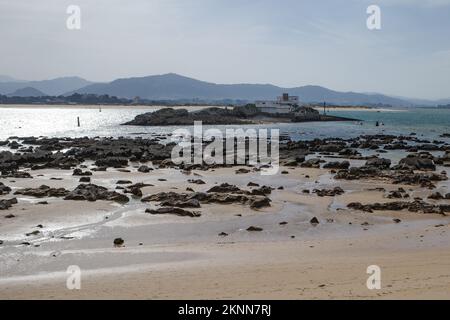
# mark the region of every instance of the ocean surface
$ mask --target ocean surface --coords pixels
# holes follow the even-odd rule
[[[157,109],[153,107],[131,109],[127,108],[115,108],[93,109],[66,107],[40,107],[31,106],[26,108],[22,107],[0,107],[0,141],[12,136],[83,137],[107,136],[116,137],[122,136],[143,137],[149,137],[153,135],[172,132],[177,127],[150,127],[122,126],[121,124],[132,119],[139,114]],[[361,120],[362,121],[293,123],[262,125],[250,125],[244,127],[251,128],[279,128],[281,134],[288,134],[294,139],[308,139],[331,137],[349,138],[364,134],[384,134],[407,135],[413,132],[420,137],[443,140],[439,136],[443,133],[450,133],[450,110],[428,109],[409,109],[405,110],[357,110],[329,111],[328,114],[342,116]],[[231,128],[239,128],[243,126],[216,126],[220,129]],[[379,127],[374,126],[377,121],[383,124]],[[80,117],[80,127],[77,126],[77,117]],[[212,126],[204,126],[205,130]]]

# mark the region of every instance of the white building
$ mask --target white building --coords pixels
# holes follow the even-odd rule
[[[299,96],[290,96],[286,93],[282,93],[284,94],[276,99],[276,101],[256,101],[255,104],[256,106],[261,112],[275,114],[283,114],[293,112],[295,108],[299,106]]]

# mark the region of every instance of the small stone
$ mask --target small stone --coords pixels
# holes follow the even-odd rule
[[[310,221],[311,224],[315,226],[321,223],[319,221],[317,218],[317,217],[313,217]]]
[[[123,246],[124,242],[125,241],[121,238],[115,238],[113,242],[115,246]]]

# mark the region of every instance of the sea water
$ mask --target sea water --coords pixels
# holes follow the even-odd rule
[[[168,126],[162,127],[123,126],[122,124],[133,119],[136,115],[156,110],[158,107],[116,108],[102,108],[101,113],[99,108],[51,107],[32,106],[28,107],[0,107],[0,141],[12,136],[81,137],[85,136],[116,137],[122,136],[137,137],[150,137],[161,134],[170,133],[179,127]],[[406,135],[415,133],[420,137],[450,141],[439,137],[443,133],[450,133],[450,109],[427,109],[414,108],[416,109],[392,110],[360,110],[344,111],[332,110],[327,112],[328,114],[358,119],[362,121],[293,123],[235,126],[215,126],[220,129],[231,128],[255,128],[280,129],[280,133],[288,135],[295,140],[302,139],[308,140],[327,137],[348,138],[366,134],[383,134]],[[80,128],[77,124],[78,116],[80,120]],[[205,130],[213,126],[203,126]],[[377,121],[383,125],[376,126]]]

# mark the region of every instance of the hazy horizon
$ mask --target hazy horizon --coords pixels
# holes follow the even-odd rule
[[[22,1],[0,0],[0,34],[5,44],[0,55],[0,73],[22,80],[39,80],[70,76],[78,76],[94,82],[109,82],[115,79],[173,73],[204,81],[223,84],[240,83],[268,83],[282,87],[295,87],[307,85],[318,85],[338,91],[373,92],[394,96],[435,100],[450,98],[450,0],[366,0],[280,1],[266,0],[262,1],[186,0],[159,0],[149,1],[137,0],[126,5],[116,0],[112,1],[62,0]],[[368,30],[366,26],[367,7],[373,3],[381,7],[382,30]],[[81,30],[66,29],[67,9],[68,5],[78,5],[81,9]]]

